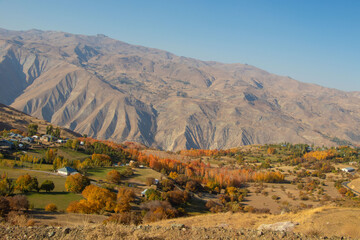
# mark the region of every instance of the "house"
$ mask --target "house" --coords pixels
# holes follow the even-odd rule
[[[34,141],[34,139],[30,137],[25,137],[24,139],[23,137],[21,141],[24,142],[33,143]]]
[[[57,138],[51,135],[46,135],[48,134],[41,136],[40,140],[46,142],[50,142],[55,140]]]
[[[68,141],[63,139],[59,139],[58,138],[57,143],[66,143]]]
[[[39,139],[39,136],[37,135],[33,135],[32,138],[35,139]]]
[[[64,167],[57,170],[58,175],[59,174],[65,176],[67,176],[78,173],[77,170],[70,167]]]
[[[22,135],[11,132],[10,131],[9,137],[14,138],[23,138],[23,136]]]
[[[145,189],[145,190],[141,192],[141,196],[144,197],[145,197],[146,193],[148,190],[149,189]]]
[[[351,172],[354,172],[355,170],[355,169],[351,167],[348,167],[340,169],[345,172],[349,172],[347,173]]]
[[[10,141],[4,140],[0,140],[0,148],[3,149],[14,149],[15,147],[14,143],[13,143]]]

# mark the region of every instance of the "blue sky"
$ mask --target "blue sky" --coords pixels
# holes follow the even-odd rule
[[[48,0],[0,0],[0,27],[13,30],[26,30],[30,29],[53,30],[92,35],[101,33],[113,38],[130,43],[167,50],[178,55],[206,60],[212,60],[230,63],[246,63],[280,75],[289,76],[300,81],[314,83],[328,87],[349,91],[360,91],[360,1],[354,0],[250,0],[246,1],[184,0],[179,1],[163,0],[133,0],[129,1],[113,0],[95,1],[71,0],[54,1]]]

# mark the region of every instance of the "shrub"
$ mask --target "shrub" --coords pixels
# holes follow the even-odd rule
[[[40,189],[42,190],[46,190],[44,191],[48,192],[52,191],[55,187],[54,183],[52,183],[54,182],[50,180],[46,180],[41,184]]]
[[[108,181],[112,183],[119,184],[121,180],[121,175],[118,171],[114,170],[108,172],[106,177]]]
[[[7,216],[7,221],[11,224],[18,226],[26,226],[28,221],[28,216],[23,213],[22,213],[15,211],[11,211]]]
[[[81,173],[76,173],[78,174],[71,175],[66,178],[65,187],[68,192],[74,192],[78,193],[82,192],[85,188],[87,186],[90,184],[90,180],[86,177],[80,174]]]
[[[12,197],[8,197],[9,202],[11,210],[15,211],[24,210],[28,210],[29,208],[29,202],[26,196],[22,195],[16,195]]]
[[[151,202],[142,203],[140,207],[145,210],[148,210],[143,219],[146,222],[151,222],[158,221],[163,219],[167,219],[177,217],[178,213],[176,209],[172,207],[170,203],[166,201],[149,201]]]
[[[2,216],[2,217],[6,215],[10,210],[10,204],[8,199],[4,197],[0,197],[0,216]]]
[[[186,191],[174,190],[175,191],[170,191],[166,193],[166,199],[173,205],[180,205],[186,203],[186,202],[189,198],[188,193]]]
[[[135,212],[122,212],[124,213],[114,214],[104,221],[105,224],[110,222],[118,224],[131,225],[131,224],[138,225],[142,223],[142,218],[140,214]]]
[[[57,210],[57,206],[55,204],[51,203],[45,206],[45,211],[54,212],[58,211]]]

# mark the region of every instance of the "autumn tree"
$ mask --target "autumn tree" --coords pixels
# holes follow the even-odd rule
[[[90,180],[85,176],[84,176],[79,173],[71,175],[70,175],[66,178],[65,187],[68,192],[74,192],[79,193],[83,191],[85,187],[89,185],[90,184]]]
[[[108,181],[112,183],[119,184],[121,180],[121,175],[118,171],[114,170],[112,170],[108,172],[106,177]]]
[[[155,178],[151,177],[147,177],[146,180],[146,185],[149,186],[153,185],[155,182]]]
[[[135,198],[135,194],[133,190],[129,188],[119,188],[118,190],[117,199],[117,203],[115,208],[115,212],[120,213],[127,212],[131,210],[131,206],[130,204]]]
[[[115,207],[116,201],[116,195],[108,190],[94,185],[89,185],[83,190],[82,194],[85,199],[84,199],[70,203],[67,209],[68,212],[83,213],[87,214],[94,213],[98,214],[104,211],[113,211]]]
[[[41,184],[40,189],[45,191],[48,192],[52,191],[55,187],[54,182],[50,180],[46,180]]]
[[[0,195],[3,196],[7,196],[12,194],[14,190],[14,186],[13,181],[8,178],[7,175],[3,175],[0,181]]]
[[[39,191],[38,190],[38,182],[36,177],[32,177],[28,174],[26,174],[18,177],[15,184],[15,189],[18,190],[23,193],[29,192],[33,190]]]

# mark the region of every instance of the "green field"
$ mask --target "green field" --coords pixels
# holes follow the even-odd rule
[[[106,179],[106,177],[107,173],[111,171],[111,170],[115,170],[119,171],[125,168],[123,167],[105,167],[101,168],[97,168],[87,169],[86,172],[86,176],[87,176],[92,179],[97,180],[104,179],[102,180]]]
[[[42,191],[38,193],[34,192],[27,193],[26,195],[28,198],[30,203],[36,208],[44,208],[47,204],[52,203],[56,204],[59,210],[65,210],[69,203],[73,201],[78,200],[83,197],[79,194],[70,193],[65,191],[65,182],[66,178],[64,177],[51,174],[51,172],[35,171],[28,170],[24,169],[16,169],[1,167],[0,169],[0,173],[6,173],[10,179],[16,180],[19,176],[26,174],[30,174],[29,175],[38,179],[39,186],[46,180],[50,180],[54,182],[55,188],[53,192],[47,193]],[[19,193],[18,191],[14,193]]]
[[[58,210],[66,210],[70,202],[75,201],[82,199],[82,198],[81,194],[78,194],[66,192],[52,192],[48,193],[44,192],[34,193],[32,192],[25,195],[28,197],[29,202],[33,205],[35,209],[44,209],[46,205],[50,203],[54,203],[58,208]]]

